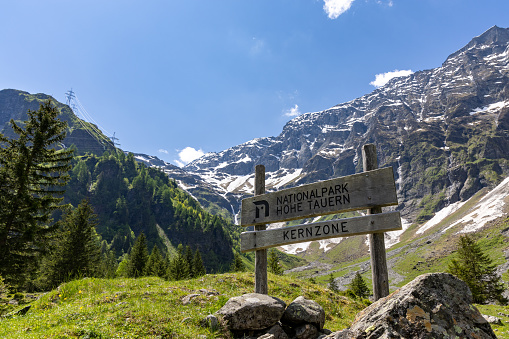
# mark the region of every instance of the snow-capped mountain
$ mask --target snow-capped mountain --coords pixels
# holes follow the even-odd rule
[[[214,191],[225,198],[237,213],[239,206],[239,199],[253,193],[254,165],[263,164],[266,168],[266,185],[269,190],[352,174],[363,170],[360,160],[362,144],[373,143],[377,145],[380,167],[393,165],[400,199],[400,209],[404,218],[411,222],[424,221],[432,217],[434,212],[450,204],[466,200],[483,187],[496,185],[509,174],[509,30],[494,26],[448,57],[441,67],[417,72],[410,75],[393,79],[384,86],[366,95],[323,111],[304,114],[288,122],[279,136],[255,139],[218,153],[209,153],[184,167],[186,173],[202,180]]]

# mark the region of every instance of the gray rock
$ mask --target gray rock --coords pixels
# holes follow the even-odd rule
[[[274,339],[287,339],[289,338],[285,331],[284,331],[282,327],[279,323],[271,327],[267,332],[267,334],[272,335]]]
[[[320,330],[323,328],[325,321],[325,311],[319,304],[314,301],[306,299],[302,296],[300,296],[291,303],[285,311],[281,320],[282,322],[290,325],[291,326],[296,326],[308,323],[313,324]]]
[[[300,326],[295,329],[295,338],[298,339],[315,339],[319,336],[319,332],[317,328],[314,325],[310,324],[305,324]]]
[[[493,324],[502,325],[502,320],[499,318],[494,316],[486,315],[482,314],[482,315],[486,320],[488,323]]]
[[[210,314],[203,319],[201,321],[201,326],[203,327],[207,327],[214,331],[217,329],[218,329],[219,323],[219,322],[218,318],[214,315]]]
[[[192,300],[193,299],[200,295],[201,294],[191,294],[184,296],[182,299],[182,304],[185,305],[189,304]]]
[[[277,298],[262,294],[250,293],[238,297],[234,297],[228,300],[226,304],[222,308],[215,313],[221,319],[222,323],[232,331],[255,330],[259,330],[271,327],[277,323],[281,318],[285,309],[286,305],[283,301]]]
[[[378,338],[456,338],[497,338],[489,324],[472,304],[472,294],[465,283],[452,275],[445,273],[433,273],[419,276],[411,282],[388,296],[377,301],[358,314],[350,329],[337,332],[326,337],[330,339],[357,338],[373,339]]]

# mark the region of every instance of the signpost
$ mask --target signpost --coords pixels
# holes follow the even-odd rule
[[[392,168],[377,169],[376,150],[372,144],[363,146],[363,162],[365,172],[343,177],[264,194],[265,190],[265,168],[261,165],[256,166],[255,185],[255,196],[242,200],[241,219],[241,226],[255,225],[255,231],[241,233],[241,252],[256,250],[255,269],[255,293],[268,293],[267,278],[267,248],[308,241],[365,234],[369,234],[372,270],[373,274],[373,288],[375,300],[388,295],[388,277],[383,232],[401,230],[401,220],[399,212],[382,213],[381,207],[398,204],[394,178]],[[266,230],[266,223],[286,221],[357,210],[368,209],[368,215],[365,216],[314,223],[276,229]]]

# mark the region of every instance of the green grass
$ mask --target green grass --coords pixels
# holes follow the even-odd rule
[[[491,305],[479,305],[475,305],[482,314],[489,315],[497,317],[501,319],[502,323],[501,325],[491,324],[491,326],[494,331],[496,335],[499,339],[509,339],[509,306]]]
[[[254,275],[250,273],[229,273],[220,275],[207,275],[197,279],[174,282],[169,282],[158,278],[118,279],[99,279],[87,278],[70,282],[62,285],[58,288],[45,294],[37,300],[31,303],[32,307],[26,315],[0,319],[0,338],[194,338],[198,335],[204,335],[208,338],[226,335],[220,332],[213,333],[209,329],[200,326],[200,320],[222,307],[231,297],[254,291]],[[334,293],[319,285],[284,276],[269,275],[269,295],[279,297],[288,304],[300,295],[316,301],[325,309],[326,315],[325,327],[333,331],[345,328],[352,322],[355,316],[365,305]],[[182,305],[182,298],[193,293],[201,294],[186,305]],[[214,293],[202,293],[199,289],[205,289]]]

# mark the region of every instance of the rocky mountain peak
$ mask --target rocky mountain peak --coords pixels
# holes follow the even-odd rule
[[[478,36],[473,38],[468,44],[456,52],[452,54],[448,57],[446,61],[468,51],[474,52],[472,51],[474,50],[480,51],[484,54],[493,53],[493,52],[500,53],[505,51],[509,42],[509,28],[501,28],[497,26],[493,26],[482,34]]]
[[[448,57],[441,67],[419,71],[407,76],[394,78],[384,86],[358,98],[321,111],[303,114],[289,121],[278,136],[256,139],[217,153],[210,153],[186,166],[180,174],[171,169],[171,174],[194,195],[199,196],[198,189],[206,186],[208,199],[215,193],[217,205],[234,214],[238,212],[241,199],[253,194],[254,168],[258,163],[266,166],[266,190],[274,190],[351,174],[362,171],[361,148],[363,144],[376,143],[379,167],[393,166],[400,203],[398,207],[407,223],[427,221],[442,208],[459,201],[465,201],[484,187],[494,187],[509,175],[509,29],[494,26]]]

